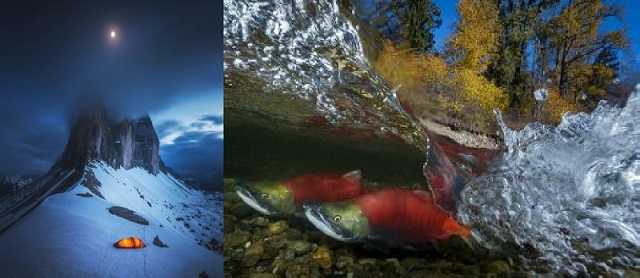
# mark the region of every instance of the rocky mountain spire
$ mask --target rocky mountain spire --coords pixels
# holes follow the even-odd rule
[[[153,174],[157,174],[161,168],[161,163],[159,153],[159,140],[149,116],[145,115],[138,120],[135,126],[135,146],[132,159],[133,159],[134,165],[140,166],[148,170]]]
[[[166,170],[159,154],[159,140],[150,117],[146,115],[136,120],[130,119],[125,119],[118,123],[110,123],[104,103],[101,99],[88,101],[79,107],[79,116],[73,127],[60,163],[66,168],[82,168],[91,160],[103,160],[116,169],[120,167],[128,170],[134,167],[142,167],[154,175]]]
[[[68,141],[63,154],[61,163],[65,167],[83,167],[90,159],[101,159],[110,162],[114,151],[110,149],[113,145],[106,108],[102,99],[90,99],[78,106],[78,117],[73,127]]]

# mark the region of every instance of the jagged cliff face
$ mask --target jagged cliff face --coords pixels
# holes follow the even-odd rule
[[[91,105],[90,107],[81,108],[80,115],[73,128],[63,154],[61,163],[66,167],[79,167],[84,166],[89,159],[94,158],[98,158],[107,161],[111,161],[112,157],[109,157],[113,154],[109,147],[113,145],[109,127],[106,109],[103,103],[99,102]]]
[[[153,174],[157,174],[160,170],[161,166],[159,154],[159,140],[150,118],[146,115],[138,120],[135,126],[135,138],[132,161],[135,166],[140,166],[149,171]]]
[[[137,120],[126,119],[118,123],[110,123],[104,103],[99,101],[82,109],[80,115],[73,128],[60,163],[67,168],[80,168],[85,166],[89,160],[103,160],[116,169],[121,167],[128,170],[134,167],[141,167],[155,175],[166,169],[159,155],[159,140],[150,117],[146,115]]]
[[[118,127],[119,136],[118,137],[118,141],[116,141],[116,148],[119,148],[118,152],[123,155],[116,157],[120,159],[116,162],[126,169],[132,168],[133,164],[133,155],[135,148],[135,137],[134,130],[135,124],[130,119],[126,119],[120,123]]]

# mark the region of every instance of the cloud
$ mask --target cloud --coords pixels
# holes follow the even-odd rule
[[[173,143],[176,144],[182,144],[199,143],[204,137],[208,136],[210,132],[198,132],[193,131],[189,132],[185,132],[180,136],[175,139],[174,139]]]
[[[160,154],[166,165],[171,168],[179,175],[184,178],[194,178],[209,184],[213,184],[214,189],[222,190],[223,168],[223,114],[216,114],[215,109],[211,109],[211,104],[197,101],[188,101],[172,107],[170,111],[161,111],[156,114],[157,130],[160,140]]]
[[[65,118],[62,114],[57,117],[49,117],[43,118],[38,114],[22,114],[20,107],[9,106],[4,109],[0,110],[0,117],[3,121],[0,125],[0,158],[0,174],[22,174],[35,175],[42,174],[48,170],[63,151],[68,135],[68,131],[65,125]]]
[[[224,121],[223,120],[223,115],[209,115],[205,116],[204,115],[201,119],[200,117],[200,121],[209,121],[213,123],[215,125],[223,125]]]
[[[202,132],[193,131],[186,132],[174,139],[172,144],[161,146],[160,154],[165,162],[170,167],[182,177],[187,178],[194,178],[202,180],[212,180],[216,181],[216,187],[222,189],[223,169],[223,154],[224,148],[223,139],[219,136],[222,132],[210,132],[212,131]]]
[[[193,124],[192,122],[190,126],[196,128],[205,128],[203,127],[207,126],[207,124],[202,122],[194,122]]]
[[[223,114],[218,115],[212,114],[211,104],[207,104],[203,109],[201,102],[186,102],[171,108],[170,111],[161,111],[151,116],[156,124],[158,134],[161,144],[174,144],[177,138],[191,132],[223,132]],[[222,134],[218,137],[222,138]]]
[[[155,129],[159,137],[161,138],[166,136],[172,131],[180,128],[180,122],[179,122],[175,120],[167,120],[161,123],[162,124],[155,125]]]

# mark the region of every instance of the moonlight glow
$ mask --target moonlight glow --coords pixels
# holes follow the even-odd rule
[[[116,32],[115,31],[111,31],[110,36],[111,38],[115,38],[116,34]]]

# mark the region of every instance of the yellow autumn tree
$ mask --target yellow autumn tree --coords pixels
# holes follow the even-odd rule
[[[590,74],[592,70],[589,65],[592,60],[605,49],[622,49],[628,47],[628,40],[625,29],[611,30],[600,28],[605,19],[615,17],[620,17],[623,11],[619,6],[598,0],[575,0],[569,2],[562,9],[559,15],[551,19],[548,25],[550,45],[556,46],[548,50],[557,55],[557,61],[554,69],[556,84],[562,97],[567,98],[573,97],[573,102],[576,104],[581,95],[585,93],[584,87],[584,77]],[[597,99],[602,96],[596,93],[591,97]]]
[[[459,15],[459,21],[456,27],[456,32],[449,39],[448,46],[449,54],[454,60],[454,64],[458,67],[465,68],[480,73],[486,70],[491,57],[495,53],[498,48],[498,37],[501,31],[501,26],[498,21],[498,13],[497,6],[493,0],[460,0],[457,5],[457,11]]]
[[[416,55],[413,49],[407,48],[402,49],[395,46],[392,42],[385,40],[382,44],[382,48],[377,57],[373,62],[373,65],[380,74],[389,82],[393,85],[402,87],[402,91],[413,90],[423,86],[422,81],[421,82],[423,73],[416,59]]]
[[[562,118],[565,113],[573,113],[577,112],[581,109],[570,100],[562,98],[559,93],[557,89],[550,89],[548,94],[548,98],[543,107],[542,113],[539,120],[545,123],[555,124],[559,124]]]
[[[373,65],[380,74],[389,82],[393,85],[400,88],[398,92],[400,99],[405,102],[410,104],[413,108],[417,109],[416,113],[421,114],[427,111],[435,113],[440,113],[433,102],[440,95],[447,91],[452,91],[450,88],[455,85],[450,76],[450,70],[445,60],[441,57],[425,53],[419,53],[412,49],[407,47],[397,46],[389,41],[384,41],[382,49],[377,57],[373,61]],[[454,109],[455,105],[451,105],[451,103],[443,103],[444,109]],[[462,109],[458,107],[457,111]]]
[[[508,96],[499,88],[485,78],[482,74],[486,71],[492,55],[496,55],[498,38],[501,31],[501,27],[498,21],[498,13],[497,6],[493,0],[460,0],[457,5],[459,17],[455,32],[449,39],[447,45],[447,54],[451,58],[453,66],[452,72],[461,93],[449,96],[449,101],[456,103],[462,103],[465,117],[481,127],[486,128],[492,124],[494,117],[492,111],[495,107],[504,111],[508,104]]]
[[[480,127],[487,128],[494,122],[495,118],[493,111],[494,107],[504,112],[508,104],[508,96],[503,91],[488,80],[474,71],[466,68],[455,68],[455,75],[456,80],[463,92],[460,96],[460,100],[464,105],[464,110],[468,118],[474,122]]]

